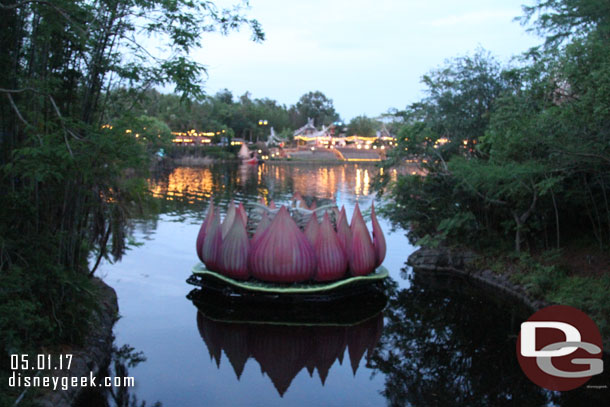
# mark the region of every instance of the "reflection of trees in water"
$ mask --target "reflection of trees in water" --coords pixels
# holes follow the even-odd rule
[[[523,313],[513,304],[501,301],[494,302],[477,294],[466,280],[444,276],[437,278],[429,274],[414,272],[411,288],[400,290],[394,289],[386,313],[386,324],[381,341],[372,358],[372,367],[386,375],[384,394],[390,405],[435,406],[462,406],[545,405],[549,395],[528,380],[520,370],[515,354],[515,336],[523,319]]]
[[[414,271],[410,276],[411,284],[410,288],[399,290],[394,286],[389,289],[389,301],[385,313],[385,327],[379,344],[376,348],[370,366],[385,375],[385,388],[382,392],[391,406],[533,406],[550,405],[557,406],[608,405],[608,390],[592,390],[585,387],[562,393],[548,392],[529,381],[518,365],[516,354],[516,339],[521,324],[533,312],[496,292],[491,292],[465,279],[445,274]],[[589,383],[596,385],[607,385],[610,374],[606,371],[601,375],[593,377]],[[610,362],[607,357],[604,362],[606,367]]]
[[[147,406],[146,401],[138,401],[136,395],[132,393],[135,389],[128,387],[98,387],[94,388],[88,388],[74,404],[75,407],[143,407]],[[100,377],[129,377],[129,368],[132,368],[147,360],[142,351],[137,351],[132,347],[128,345],[124,345],[120,348],[113,347],[111,363],[105,371],[101,373]],[[158,401],[151,405],[154,407],[162,407],[162,403]]]
[[[295,326],[223,322],[210,319],[198,311],[197,323],[200,334],[208,349],[211,358],[220,366],[223,350],[239,379],[249,358],[258,361],[262,372],[268,375],[279,394],[283,396],[298,373],[305,368],[312,377],[316,370],[323,385],[335,360],[342,364],[346,348],[352,369],[355,374],[365,353],[370,357],[380,337],[383,327],[383,316],[379,314],[359,324],[351,326]]]

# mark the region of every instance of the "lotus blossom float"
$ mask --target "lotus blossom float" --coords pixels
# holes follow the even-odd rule
[[[368,229],[357,203],[349,226],[344,207],[339,212],[335,205],[302,205],[292,209],[285,206],[277,207],[272,201],[269,206],[262,203],[256,204],[257,211],[249,217],[242,203],[236,205],[233,201],[229,205],[225,216],[221,223],[219,210],[211,203],[196,240],[196,249],[199,258],[209,270],[236,280],[256,280],[273,283],[291,283],[311,281],[330,282],[350,277],[367,276],[383,263],[386,252],[385,238],[375,215],[374,207],[371,206],[372,236]]]

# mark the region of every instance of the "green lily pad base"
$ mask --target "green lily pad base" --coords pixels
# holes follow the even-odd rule
[[[206,317],[219,321],[290,325],[348,325],[355,324],[379,313],[385,306],[387,299],[383,282],[389,274],[383,266],[367,276],[351,277],[329,283],[311,282],[288,284],[274,284],[255,280],[239,281],[205,269],[202,265],[196,265],[187,282],[200,287],[191,291],[187,296]]]
[[[271,283],[253,279],[245,281],[240,281],[206,269],[204,265],[200,263],[193,267],[192,272],[192,276],[186,281],[192,285],[205,286],[206,281],[214,280],[218,283],[224,284],[240,291],[245,291],[253,293],[270,294],[288,294],[292,295],[305,294],[326,294],[332,291],[346,289],[351,286],[369,285],[369,283],[377,283],[382,281],[388,276],[388,272],[386,268],[381,266],[371,273],[364,276],[350,277],[335,281],[329,282],[307,282],[287,284]]]

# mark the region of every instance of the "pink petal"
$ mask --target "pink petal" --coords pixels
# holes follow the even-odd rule
[[[208,225],[211,219],[214,215],[214,207],[213,202],[211,199],[206,216],[204,220],[199,231],[196,242],[196,249],[199,259],[203,262],[202,252],[204,240],[207,233]]]
[[[315,243],[319,228],[319,224],[317,218],[318,217],[314,214],[316,213],[312,214],[305,228],[304,232],[309,241],[312,245],[312,247]]]
[[[370,235],[360,211],[358,204],[356,204],[351,223],[352,239],[351,249],[349,255],[349,265],[352,275],[359,276],[368,274],[374,270],[375,266],[375,250],[372,243]]]
[[[328,213],[325,213],[323,220],[318,232],[314,247],[317,261],[317,268],[315,276],[315,280],[320,281],[328,281],[337,280],[343,277],[347,270],[348,262],[337,235],[333,228],[329,218]]]
[[[254,234],[252,237],[251,242],[251,247],[253,248],[263,234],[263,233],[268,227],[271,223],[271,221],[267,212],[265,211],[262,215],[260,222],[258,224]]]
[[[222,243],[220,262],[220,272],[225,275],[237,279],[245,280],[249,278],[248,265],[249,244],[247,231],[240,216],[236,216],[232,225]]]
[[[247,226],[247,222],[248,220],[246,211],[243,205],[244,204],[240,202],[240,203],[237,209],[244,226]]]
[[[385,238],[382,230],[375,215],[374,204],[372,204],[371,209],[372,230],[373,240],[373,244],[375,251],[375,262],[377,268],[382,263],[385,258],[387,249]]]
[[[235,205],[233,201],[231,201],[227,209],[226,215],[224,220],[222,224],[222,236],[224,240],[224,238],[228,232],[228,231],[232,225],[234,217],[236,216],[236,209]]]
[[[336,224],[338,238],[340,242],[345,254],[348,259],[351,248],[352,240],[352,233],[350,228],[347,222],[346,212],[344,207],[342,206],[339,216],[337,220],[337,226]]]
[[[218,211],[215,211],[213,218],[209,221],[209,228],[204,241],[202,249],[202,259],[204,263],[209,270],[215,271],[219,271],[222,241],[222,228],[220,222],[220,217]]]
[[[263,281],[282,282],[295,282],[309,280],[314,276],[316,262],[314,250],[304,234],[292,219],[286,208],[282,206],[270,225],[263,233],[256,245],[252,248],[249,263],[252,276]]]

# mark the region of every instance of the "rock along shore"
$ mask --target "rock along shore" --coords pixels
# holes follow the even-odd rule
[[[515,298],[523,303],[533,311],[536,311],[552,304],[548,302],[534,297],[528,293],[527,289],[523,286],[510,281],[507,275],[495,273],[490,270],[481,270],[474,268],[474,261],[477,256],[474,252],[466,250],[454,250],[447,248],[426,248],[424,247],[417,250],[408,257],[407,264],[415,270],[421,270],[433,272],[436,271],[447,272],[464,276],[505,293]],[[607,355],[610,354],[610,338],[603,338],[604,348],[603,352]]]
[[[118,302],[115,290],[100,279],[94,277],[94,284],[98,287],[100,306],[100,312],[92,316],[91,330],[82,347],[61,350],[62,355],[72,354],[73,356],[70,370],[53,371],[51,377],[58,377],[61,384],[62,377],[88,377],[92,374],[95,378],[104,371],[110,362],[114,337],[113,332],[113,327],[118,317]],[[81,393],[89,388],[77,386],[78,387],[69,387],[66,391],[60,388],[54,391],[50,389],[41,391],[35,401],[39,405],[45,407],[68,407],[72,406]]]

